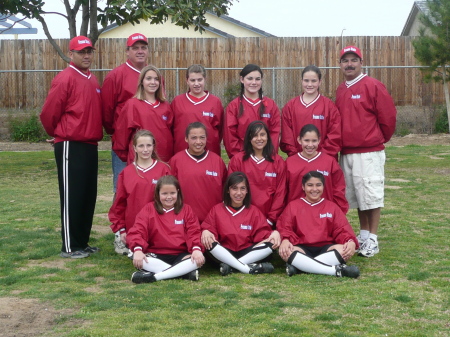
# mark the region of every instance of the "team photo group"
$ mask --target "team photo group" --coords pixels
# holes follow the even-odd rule
[[[263,70],[256,64],[246,64],[235,78],[240,84],[240,94],[224,108],[220,99],[208,90],[206,69],[198,63],[186,69],[186,91],[169,102],[166,97],[164,76],[156,66],[147,63],[150,53],[148,41],[144,34],[134,33],[125,41],[126,62],[108,73],[101,87],[90,69],[95,49],[88,37],[77,36],[69,42],[70,65],[54,78],[40,116],[54,150],[59,185],[62,243],[61,258],[83,259],[101,250],[89,244],[97,196],[98,164],[98,142],[103,139],[104,131],[111,136],[111,152],[114,198],[108,214],[114,236],[114,251],[130,258],[137,269],[130,278],[135,283],[148,283],[166,279],[181,278],[194,281],[199,280],[199,268],[209,262],[223,277],[232,273],[258,274],[275,272],[272,260],[277,253],[286,264],[286,275],[309,273],[355,278],[360,276],[359,267],[347,263],[355,253],[370,259],[380,251],[377,234],[384,200],[385,145],[394,133],[396,124],[396,109],[392,98],[381,82],[363,73],[363,54],[357,46],[347,46],[336,55],[344,80],[336,90],[335,102],[320,94],[321,70],[315,65],[306,66],[301,73],[301,83],[291,83],[302,88],[302,94],[291,99],[282,108],[263,93]],[[350,208],[357,209],[360,229],[356,236],[346,216]],[[222,157],[222,147],[229,159],[226,165]]]

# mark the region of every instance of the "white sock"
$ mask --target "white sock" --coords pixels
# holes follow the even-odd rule
[[[152,257],[147,256],[147,258],[148,262],[143,261],[143,268],[144,270],[156,273],[160,272],[171,267],[171,265],[159,259]]]
[[[377,242],[377,235],[375,234],[370,233],[369,238],[373,240],[375,242]]]
[[[248,265],[243,263],[237,259],[225,248],[219,244],[216,244],[210,251],[211,254],[218,260],[227,264],[243,273],[249,274],[250,268]]]
[[[245,264],[253,263],[261,260],[272,254],[273,250],[272,251],[271,246],[266,243],[262,244],[254,247],[253,248],[250,252],[238,259],[241,262]]]
[[[185,275],[194,270],[198,269],[197,264],[190,259],[192,258],[187,258],[165,270],[157,273],[154,275],[155,279],[159,281],[160,280],[169,279],[179,277]]]
[[[314,259],[320,262],[333,266],[339,265],[345,263],[345,261],[340,254],[339,254],[337,250],[333,249],[334,250],[328,251],[315,257]]]
[[[328,265],[309,257],[306,255],[296,250],[291,256],[287,262],[291,264],[298,269],[304,272],[316,274],[322,274],[327,275],[336,276],[336,270],[335,266]]]
[[[367,240],[369,237],[370,232],[367,230],[362,230],[361,228],[360,233],[360,235],[359,233],[361,239],[363,240]]]

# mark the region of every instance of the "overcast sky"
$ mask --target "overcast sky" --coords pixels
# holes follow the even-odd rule
[[[241,0],[234,3],[229,12],[229,16],[279,37],[298,36],[345,36],[399,36],[405,24],[413,4],[415,0],[371,0],[355,1],[321,0],[310,1],[300,0]],[[64,19],[59,19],[54,15],[46,15],[52,18],[49,22],[50,30],[54,38],[68,38],[67,23]],[[45,10],[50,11],[65,11],[61,0],[47,0]],[[37,35],[24,35],[19,38],[46,38],[41,26],[36,20],[27,20],[39,31]],[[0,38],[12,39],[14,35],[6,35],[0,34]]]

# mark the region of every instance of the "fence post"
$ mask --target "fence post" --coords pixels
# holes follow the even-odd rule
[[[273,91],[272,96],[273,96],[272,98],[275,102],[276,100],[276,84],[275,86],[276,80],[275,67],[272,67],[272,89]]]
[[[176,92],[175,96],[178,96],[179,94],[179,68],[176,68]]]

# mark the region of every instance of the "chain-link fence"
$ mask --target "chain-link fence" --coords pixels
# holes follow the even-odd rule
[[[442,89],[436,84],[427,84],[423,82],[421,73],[418,66],[404,67],[392,67],[364,67],[364,72],[380,80],[385,84],[392,96],[398,109],[397,134],[403,135],[410,133],[433,133],[436,120],[442,112],[442,107],[444,100]],[[34,114],[38,114],[44,102],[52,80],[59,71],[29,70],[20,71],[0,71],[0,82],[3,88],[0,92],[0,138],[8,138],[8,119]],[[281,109],[290,99],[301,94],[301,73],[304,67],[293,68],[264,68],[263,87],[264,95],[273,98]],[[239,93],[239,76],[240,68],[207,68],[207,78],[206,89],[220,98],[225,106]],[[165,88],[169,101],[187,90],[185,68],[165,68],[160,69],[165,79]],[[322,82],[320,88],[321,94],[334,99],[336,89],[343,79],[340,69],[336,67],[322,67]],[[92,71],[102,83],[105,76],[110,70],[103,70],[93,69]]]

